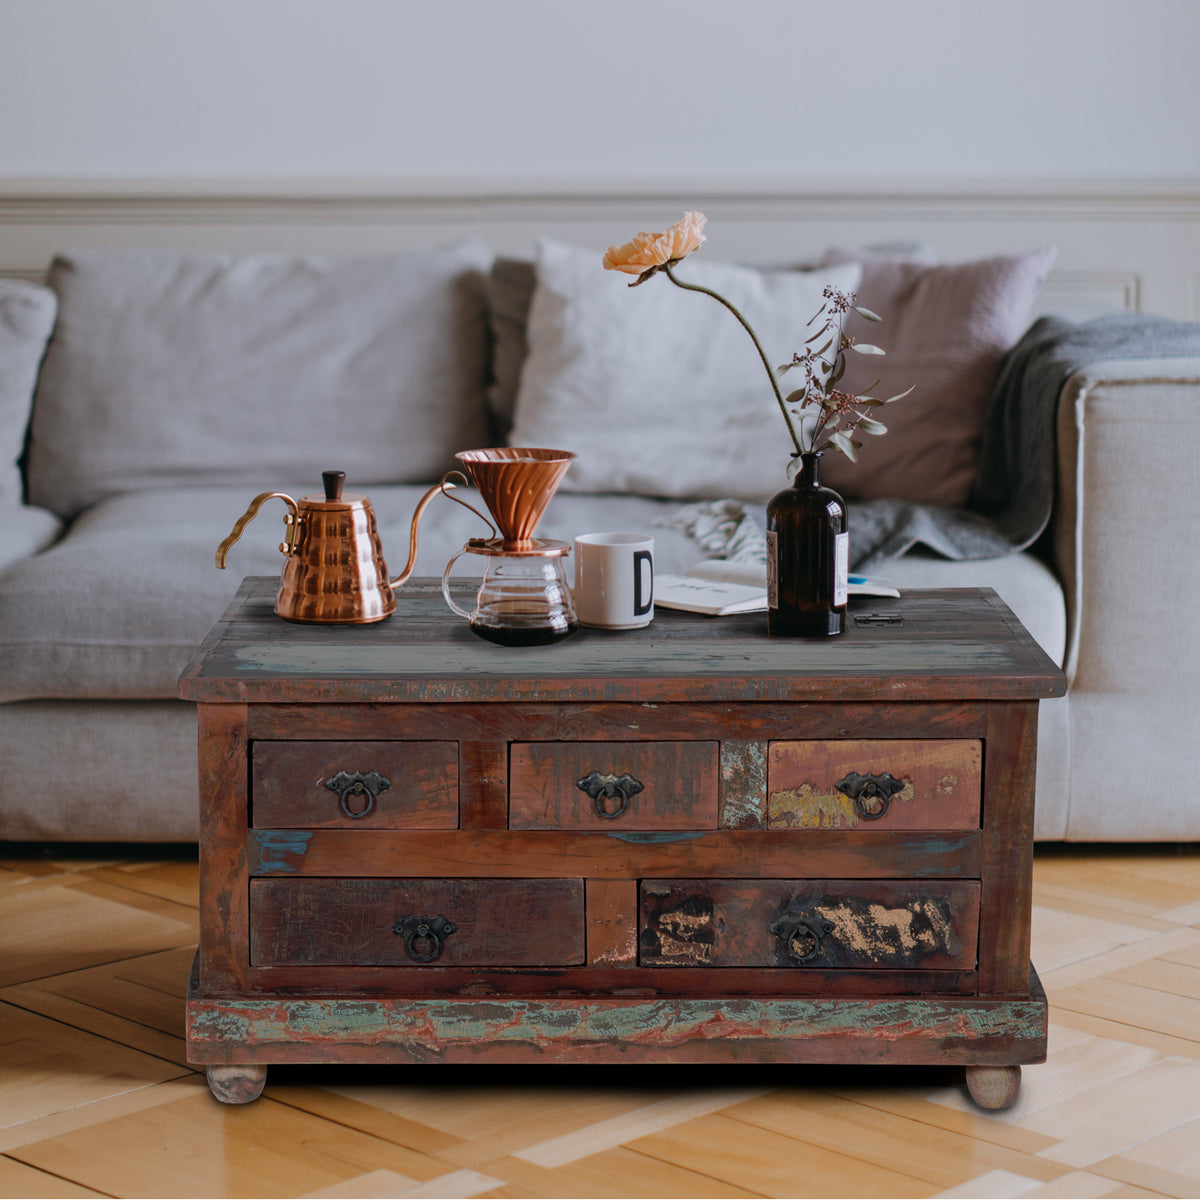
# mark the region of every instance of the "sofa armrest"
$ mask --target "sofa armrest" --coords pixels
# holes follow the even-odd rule
[[[1200,589],[1200,525],[1194,492],[1200,455],[1200,357],[1103,362],[1077,371],[1062,389],[1057,411],[1056,497],[1051,527],[1054,560],[1066,593],[1068,626],[1066,670],[1071,681],[1072,804],[1069,838],[1105,837],[1103,829],[1136,827],[1140,838],[1166,837],[1181,826],[1179,809],[1198,805],[1186,787],[1171,787],[1162,774],[1173,763],[1181,766],[1195,754],[1195,713],[1200,710],[1200,623],[1193,618]],[[1124,805],[1138,816],[1114,821],[1113,805]],[[1192,812],[1190,824],[1200,823],[1200,813]]]

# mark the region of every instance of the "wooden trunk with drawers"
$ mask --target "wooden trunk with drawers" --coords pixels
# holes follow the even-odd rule
[[[201,939],[188,995],[188,1048],[220,1100],[254,1099],[272,1062],[825,1062],[963,1065],[975,1099],[997,1108],[1015,1099],[1020,1065],[1045,1058],[1046,1004],[1029,957],[1032,827],[1038,698],[1063,694],[1065,679],[992,591],[956,590],[853,603],[846,635],[819,641],[767,637],[764,613],[714,619],[660,611],[649,628],[619,633],[583,630],[557,645],[516,651],[480,641],[446,609],[432,581],[410,582],[390,619],[373,626],[295,626],[273,615],[274,580],[250,579],[181,678],[181,694],[200,703]]]

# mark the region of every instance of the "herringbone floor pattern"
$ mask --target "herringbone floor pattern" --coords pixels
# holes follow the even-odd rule
[[[164,848],[37,852],[0,846],[0,1195],[8,1197],[394,1197],[1200,1196],[1200,848],[1040,848],[1035,873],[1034,959],[1052,1001],[1050,1061],[1027,1069],[1020,1099],[1008,1113],[986,1113],[971,1106],[955,1072],[791,1067],[732,1068],[296,1068],[271,1070],[263,1099],[246,1107],[221,1107],[185,1061],[181,1000],[196,938],[196,867],[191,853]]]

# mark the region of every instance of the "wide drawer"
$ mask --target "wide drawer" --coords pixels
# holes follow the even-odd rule
[[[718,815],[719,746],[717,742],[627,742],[585,741],[514,743],[510,748],[509,827],[516,829],[684,830],[716,828]]]
[[[643,880],[639,891],[639,962],[644,966],[676,966],[806,968],[975,969],[977,951],[980,885],[977,881],[911,880],[695,880]]]
[[[580,964],[585,960],[584,888],[580,879],[498,880],[458,879],[255,879],[250,883],[250,946],[252,963],[259,966],[308,965],[442,966],[560,966]]]
[[[254,741],[252,748],[252,825],[259,829],[296,828],[452,829],[458,827],[458,746],[454,741]]]
[[[768,761],[767,828],[830,828],[837,829],[858,827],[901,830],[978,828],[980,821],[981,773],[981,743],[976,740],[843,740],[835,741],[779,741],[770,743]]]

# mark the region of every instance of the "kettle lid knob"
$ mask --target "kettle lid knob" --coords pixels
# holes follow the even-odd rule
[[[322,472],[322,477],[326,501],[337,501],[341,499],[346,473],[339,470],[328,470]]]

